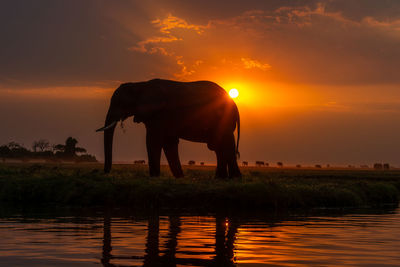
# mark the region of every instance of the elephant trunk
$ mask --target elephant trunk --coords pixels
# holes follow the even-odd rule
[[[104,131],[104,154],[105,158],[104,167],[104,172],[108,174],[111,170],[112,163],[113,143],[113,138],[115,129],[118,119],[111,115],[109,110],[107,115],[106,122],[105,121],[106,128]]]
[[[115,126],[114,127],[105,131],[104,132],[104,152],[105,158],[104,167],[104,171],[105,173],[109,173],[111,169],[112,163],[112,154],[113,142],[113,138]]]

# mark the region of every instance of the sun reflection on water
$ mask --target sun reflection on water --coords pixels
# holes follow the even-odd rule
[[[9,265],[46,264],[51,263],[68,265],[101,263],[105,266],[130,266],[134,265],[157,266],[173,265],[190,266],[230,266],[238,264],[268,264],[285,266],[302,265],[320,265],[326,263],[337,265],[389,264],[394,265],[400,261],[400,257],[396,248],[400,245],[400,213],[391,214],[352,215],[336,217],[324,217],[298,218],[294,220],[248,219],[219,216],[148,216],[136,219],[105,216],[101,218],[85,218],[65,217],[54,219],[29,219],[17,217],[0,220],[0,233],[2,237],[0,244],[0,261]]]

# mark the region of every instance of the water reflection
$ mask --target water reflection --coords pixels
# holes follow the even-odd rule
[[[400,257],[398,250],[400,243],[400,214],[398,210],[394,212],[329,216],[323,216],[279,218],[253,218],[238,216],[227,216],[219,214],[212,216],[187,216],[172,214],[168,216],[153,215],[149,216],[129,216],[108,212],[89,216],[53,215],[46,217],[7,216],[0,219],[0,265],[9,266],[60,266],[83,266],[96,264],[101,266],[236,266],[252,264],[261,265],[287,266],[300,265],[306,266],[313,265],[400,265]]]
[[[112,255],[112,248],[111,217],[107,213],[104,218],[104,227],[103,250],[101,262],[104,266],[116,266],[110,263],[112,260],[143,259],[143,266],[174,266],[178,265],[199,266],[234,266],[235,259],[234,256],[234,244],[238,230],[238,225],[235,220],[226,218],[221,216],[216,216],[215,221],[215,245],[214,256],[207,259],[208,253],[182,251],[177,255],[178,237],[181,232],[181,218],[178,216],[168,216],[169,228],[163,248],[160,248],[160,216],[150,216],[147,221],[147,234],[145,248],[145,254],[143,257],[134,255],[130,256],[120,256]]]
[[[101,262],[106,266],[110,266],[110,261],[112,258],[111,253],[112,249],[111,242],[111,218],[108,213],[107,215],[104,216],[103,237],[103,254],[102,252],[103,258],[102,256]]]

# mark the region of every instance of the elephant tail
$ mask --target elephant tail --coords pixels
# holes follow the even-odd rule
[[[236,105],[235,104],[236,109],[237,119],[236,124],[237,122],[237,135],[236,152],[237,158],[240,158],[239,146],[240,132],[240,117],[238,109]]]

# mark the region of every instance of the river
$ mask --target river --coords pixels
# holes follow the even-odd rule
[[[114,266],[274,266],[393,266],[400,265],[400,209],[382,211],[368,210],[343,214],[336,213],[325,215],[295,216],[265,215],[261,216],[183,215],[140,215],[117,212],[105,212],[69,214],[30,213],[24,215],[17,213],[0,216],[0,266],[91,266],[95,265]]]

